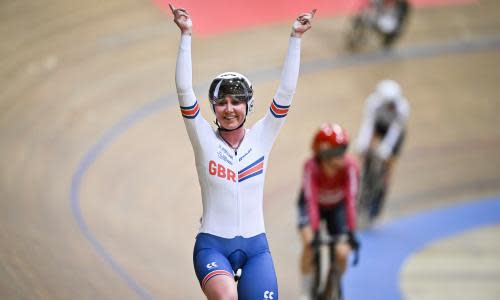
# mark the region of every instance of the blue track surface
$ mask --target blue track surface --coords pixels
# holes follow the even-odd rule
[[[447,237],[484,226],[500,223],[500,197],[495,197],[430,211],[414,215],[388,223],[372,230],[362,233],[361,238],[362,243],[360,264],[356,267],[349,270],[344,283],[346,299],[351,300],[400,300],[404,299],[400,289],[399,279],[402,266],[409,257],[416,252],[434,242]]]

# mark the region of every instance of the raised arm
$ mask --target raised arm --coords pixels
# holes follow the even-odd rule
[[[276,93],[274,99],[280,106],[289,106],[296,88],[299,73],[300,61],[300,47],[302,35],[311,28],[311,20],[314,16],[316,10],[309,13],[301,14],[294,22],[289,42],[288,51],[285,60],[280,80],[280,84]]]
[[[260,131],[263,142],[267,145],[269,150],[274,142],[288,112],[291,104],[292,98],[296,88],[299,74],[300,60],[300,54],[301,38],[303,34],[311,28],[311,21],[316,11],[315,9],[309,13],[301,14],[294,22],[289,42],[288,50],[286,55],[279,86],[273,99],[268,112],[265,117],[258,122],[253,128]]]
[[[171,10],[174,17],[174,21],[181,31],[181,36],[177,59],[175,76],[176,86],[180,108],[190,139],[195,150],[201,147],[203,137],[209,133],[213,133],[210,126],[200,115],[200,108],[193,89],[192,82],[191,40],[192,22],[187,10],[180,8],[175,8],[173,5],[169,4]]]
[[[191,49],[191,42],[192,22],[186,10],[181,8],[176,8],[170,4],[169,5],[174,16],[174,21],[181,31],[181,36],[177,60],[176,67],[176,72],[175,76],[177,92],[181,107],[187,107],[193,105],[196,100],[192,85],[192,72]]]

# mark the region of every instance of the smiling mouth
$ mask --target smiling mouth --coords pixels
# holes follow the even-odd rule
[[[237,119],[237,116],[236,116],[230,115],[232,116],[224,116],[224,119],[227,120],[233,120]]]

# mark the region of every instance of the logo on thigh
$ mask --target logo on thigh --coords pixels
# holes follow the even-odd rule
[[[207,269],[209,269],[209,270],[214,268],[217,267],[218,267],[216,263],[217,262],[212,262],[206,265]]]
[[[266,290],[264,293],[264,299],[269,299],[271,300],[275,298],[273,298],[274,292],[270,291],[268,291]]]

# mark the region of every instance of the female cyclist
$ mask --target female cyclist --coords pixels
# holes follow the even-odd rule
[[[319,230],[322,219],[326,222],[328,234],[338,240],[330,250],[332,254],[330,257],[335,259],[330,266],[329,276],[333,276],[333,267],[342,274],[346,269],[348,257],[351,250],[357,250],[360,246],[355,234],[356,222],[355,200],[358,187],[359,171],[355,159],[346,153],[349,141],[347,132],[340,125],[327,123],[322,125],[315,135],[312,144],[313,156],[305,162],[304,166],[302,186],[298,201],[299,220],[298,225],[303,245],[303,250],[300,265],[302,276],[302,299],[310,299],[314,285],[313,278],[314,271],[313,256],[313,240],[319,238]],[[331,295],[331,285],[326,284],[324,295]],[[331,283],[330,277],[326,282]],[[325,296],[325,300],[330,298]]]
[[[384,187],[381,193],[374,199],[373,204],[370,210],[370,217],[372,220],[379,216],[384,205],[386,195],[388,191],[393,173],[404,142],[407,129],[407,125],[410,112],[410,107],[408,101],[404,95],[401,87],[395,80],[385,79],[379,82],[376,87],[374,92],[366,99],[364,116],[357,140],[357,150],[360,160],[366,169],[367,156],[373,153],[384,162],[385,173],[383,179],[384,183]]]
[[[294,22],[279,87],[265,116],[249,129],[243,127],[247,116],[252,112],[254,103],[252,85],[246,77],[236,72],[228,72],[221,74],[214,79],[209,90],[209,100],[216,119],[216,131],[201,115],[199,106],[192,87],[191,44],[192,21],[187,10],[170,5],[175,21],[181,32],[181,37],[176,68],[176,86],[182,115],[194,151],[197,171],[202,195],[203,213],[200,231],[196,238],[193,256],[195,271],[203,291],[208,299],[278,299],[277,280],[265,233],[262,207],[264,176],[267,167],[270,150],[288,112],[298,79],[300,60],[300,45],[301,37],[311,26],[311,20],[316,12],[301,14]],[[234,280],[234,274],[238,269],[243,271],[237,286]]]

